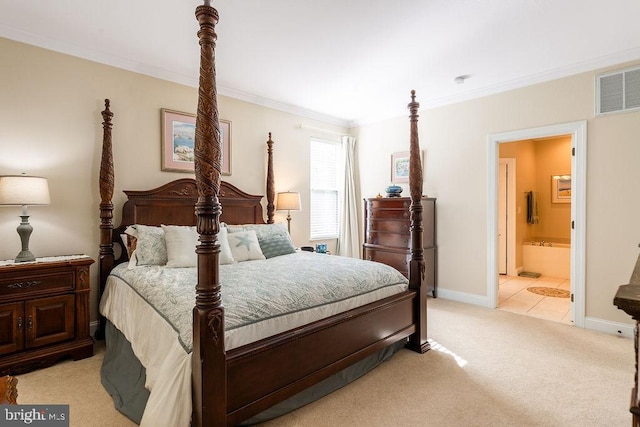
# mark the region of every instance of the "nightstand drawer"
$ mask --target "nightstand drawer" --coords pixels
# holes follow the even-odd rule
[[[58,291],[68,291],[74,289],[74,274],[70,272],[53,274],[24,275],[0,279],[0,297],[19,295],[23,296],[29,294],[48,293]]]

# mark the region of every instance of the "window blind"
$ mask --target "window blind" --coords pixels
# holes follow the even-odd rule
[[[310,152],[310,239],[315,240],[329,238],[337,238],[339,229],[339,217],[340,191],[338,185],[339,179],[341,144],[335,142],[316,139],[311,139]]]

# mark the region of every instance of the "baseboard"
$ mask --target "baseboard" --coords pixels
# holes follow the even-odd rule
[[[602,319],[587,317],[585,317],[585,328],[588,329],[606,333],[616,335],[633,338],[634,334],[634,329],[635,325],[610,321]]]
[[[481,306],[485,307],[494,308],[489,303],[487,296],[466,293],[464,292],[454,291],[446,289],[438,288],[437,291],[437,297],[449,300]]]
[[[597,318],[586,317],[584,324],[585,329],[593,330],[609,334],[633,338],[634,334],[634,324],[619,323]],[[496,308],[489,304],[488,298],[485,296],[456,291],[441,288],[437,288],[437,297],[440,298],[490,308]]]

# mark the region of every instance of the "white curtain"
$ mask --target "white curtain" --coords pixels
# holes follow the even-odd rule
[[[355,151],[356,141],[354,137],[348,136],[343,136],[342,141],[345,163],[345,172],[343,193],[341,221],[337,249],[338,255],[359,258],[360,258],[359,229],[356,195],[356,176]]]

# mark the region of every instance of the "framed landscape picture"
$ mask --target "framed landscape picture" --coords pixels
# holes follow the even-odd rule
[[[194,173],[194,167],[195,130],[196,114],[185,113],[166,109],[161,109],[162,129],[161,128],[162,142],[162,162],[161,169],[164,171]],[[222,145],[221,171],[222,175],[231,175],[231,121],[219,120]]]
[[[404,151],[402,152],[398,152],[392,153],[391,158],[391,183],[409,183],[410,157],[410,151]],[[420,152],[421,162],[424,162],[423,154],[421,150]],[[424,171],[424,163],[423,164],[423,169]]]
[[[552,195],[552,203],[571,203],[571,194],[572,190],[571,175],[567,174],[562,175],[554,175],[551,177],[552,189],[551,193]]]
[[[392,153],[391,158],[391,183],[407,183],[409,180],[409,165],[410,155],[409,151],[400,152]]]

